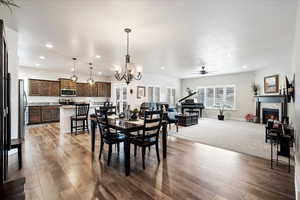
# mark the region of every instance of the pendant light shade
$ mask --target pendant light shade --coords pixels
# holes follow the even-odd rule
[[[95,82],[93,78],[93,70],[92,63],[89,63],[90,67],[89,66],[90,72],[90,76],[88,80],[86,81],[91,85],[93,85]]]
[[[76,62],[77,58],[72,58],[73,62],[73,74],[70,79],[74,82],[77,82],[78,78],[78,76],[76,74]]]

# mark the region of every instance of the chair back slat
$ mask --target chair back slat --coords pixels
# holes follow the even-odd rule
[[[160,111],[145,111],[144,116],[144,125],[142,139],[144,140],[150,138],[155,137],[158,139],[162,121],[162,112]]]
[[[96,114],[97,118],[97,121],[101,136],[102,137],[106,139],[110,139],[111,137],[110,127],[109,124],[108,119],[107,110],[103,110],[105,109],[101,110],[97,110],[97,112],[100,114]]]
[[[79,116],[88,116],[89,110],[89,104],[77,104],[75,105],[76,111],[76,118]]]

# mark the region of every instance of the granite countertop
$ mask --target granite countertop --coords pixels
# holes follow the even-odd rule
[[[66,109],[75,109],[75,105],[61,105],[61,108]],[[88,108],[92,109],[100,106],[98,105],[90,105],[90,107]]]
[[[28,105],[28,107],[33,106],[60,106],[62,105],[57,102],[37,102],[35,103],[28,103],[27,107]]]

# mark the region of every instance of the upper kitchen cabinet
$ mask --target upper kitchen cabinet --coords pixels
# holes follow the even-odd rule
[[[77,83],[76,86],[76,95],[80,97],[89,97],[90,89],[88,84],[86,83]]]
[[[74,82],[70,79],[61,78],[59,79],[60,83],[60,89],[69,89],[76,90],[76,82]]]
[[[97,82],[96,85],[97,86],[98,94],[97,96],[102,97],[111,97],[111,83],[103,82]]]
[[[88,83],[89,87],[89,96],[93,97],[97,97],[98,95],[98,89],[97,84],[89,85]]]
[[[33,79],[29,79],[29,96],[59,96],[59,82],[57,81],[43,80]]]

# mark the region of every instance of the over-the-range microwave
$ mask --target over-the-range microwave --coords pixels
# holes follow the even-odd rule
[[[76,90],[74,89],[61,89],[61,96],[76,96]]]

